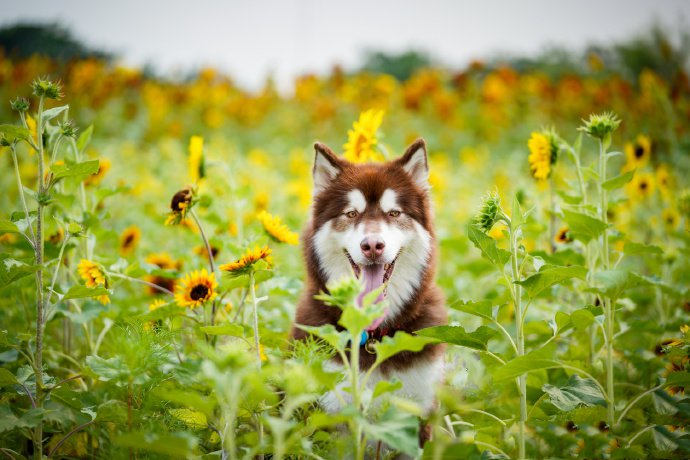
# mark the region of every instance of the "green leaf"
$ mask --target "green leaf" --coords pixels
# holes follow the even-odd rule
[[[49,109],[43,111],[42,115],[42,119],[44,123],[49,121],[56,117],[69,108],[69,105],[64,105],[62,106],[56,107]]]
[[[55,180],[68,177],[86,177],[97,173],[99,169],[99,160],[88,160],[80,163],[64,164],[54,164],[51,168],[52,173]]]
[[[666,385],[683,386],[690,386],[690,372],[684,372],[678,371],[669,373],[666,379]]]
[[[416,416],[402,411],[391,406],[376,422],[363,421],[363,425],[364,431],[369,438],[381,441],[396,450],[413,456],[417,454],[419,442],[419,421]]]
[[[215,407],[215,403],[212,397],[191,391],[175,389],[157,388],[153,391],[154,395],[167,402],[173,402],[200,411],[208,416],[212,416]]]
[[[597,384],[590,378],[583,379],[576,375],[572,375],[565,386],[560,388],[549,384],[544,384],[542,390],[549,395],[550,402],[560,410],[566,412],[571,411],[578,407],[585,406],[596,406],[594,405],[606,406],[606,401]]]
[[[312,335],[313,335],[323,340],[334,348],[340,350],[344,350],[349,340],[349,334],[345,331],[339,332],[333,325],[329,324],[319,327],[299,325],[298,323],[297,327]]]
[[[461,326],[436,326],[417,331],[417,335],[433,338],[443,342],[456,345],[479,350],[486,351],[487,347],[488,341],[499,333],[492,328],[485,326],[481,326],[474,331],[469,333]]]
[[[27,263],[11,258],[6,254],[2,254],[0,257],[0,288],[7,286],[20,279],[36,272],[39,268],[39,266],[27,264]]]
[[[66,300],[82,298],[89,298],[111,294],[107,289],[101,287],[91,288],[84,285],[73,285],[63,296],[62,300]]]
[[[127,421],[127,407],[125,403],[117,400],[108,400],[98,406],[96,414],[96,420],[100,422],[110,422],[120,424],[125,424]]]
[[[543,265],[540,271],[521,281],[516,281],[515,284],[521,285],[525,290],[530,298],[535,298],[539,293],[555,284],[558,284],[566,280],[573,278],[585,279],[587,272],[587,268],[580,266],[563,266]]]
[[[628,289],[650,285],[650,282],[637,274],[624,269],[616,269],[597,272],[593,277],[592,286],[589,290],[603,295],[612,299],[618,299]]]
[[[631,181],[635,173],[635,170],[632,170],[607,180],[602,183],[602,187],[607,190],[614,190],[622,187],[626,184]]]
[[[383,394],[393,392],[399,389],[403,386],[401,381],[397,380],[393,381],[385,380],[380,380],[374,388],[373,392],[372,399],[375,399]]]
[[[500,268],[502,268],[510,259],[511,255],[509,251],[498,248],[495,241],[490,237],[485,234],[473,224],[468,224],[468,237],[475,247],[481,251],[483,256],[493,264]]]
[[[13,222],[6,220],[0,220],[0,233],[19,233],[20,231],[16,224]]]
[[[168,434],[164,434],[137,432],[132,432],[118,436],[113,440],[114,444],[124,448],[140,449],[155,453],[169,456],[177,458],[189,457],[193,455],[198,443],[197,438],[188,433],[183,432]]]
[[[375,305],[371,305],[360,308],[353,306],[349,306],[344,309],[338,323],[345,328],[348,332],[357,334],[363,330],[375,320],[383,314],[383,304],[377,304]]]
[[[567,224],[570,232],[573,237],[585,243],[601,235],[608,226],[606,223],[598,219],[585,214],[573,211],[563,210],[564,220]]]
[[[16,378],[13,373],[8,370],[4,368],[0,368],[0,387],[4,387],[18,383],[17,379]]]
[[[12,142],[21,140],[25,140],[29,138],[30,134],[29,130],[25,128],[19,126],[7,124],[0,124],[0,134],[4,136],[7,141],[11,143]]]
[[[121,358],[117,356],[109,359],[105,359],[94,355],[86,356],[86,363],[90,370],[103,381],[117,380],[121,378],[127,378],[129,375],[129,369],[123,362]]]
[[[663,250],[658,246],[654,245],[650,245],[632,242],[626,242],[624,246],[624,253],[627,255],[643,255],[647,254],[656,255],[663,255]]]
[[[81,153],[90,141],[92,136],[93,130],[93,125],[91,125],[81,133],[77,141],[77,148]]]
[[[427,345],[438,341],[432,338],[418,336],[409,334],[402,331],[397,331],[393,337],[385,336],[383,340],[376,345],[376,362],[380,363],[394,355],[404,351],[408,351],[417,352],[422,350]]]
[[[555,344],[552,343],[546,346],[519,357],[517,357],[500,367],[496,368],[493,374],[494,380],[498,382],[516,378],[521,375],[531,371],[543,369],[548,369],[561,367],[561,364],[554,359],[555,351]]]
[[[457,303],[453,303],[450,307],[456,310],[460,311],[491,321],[493,318],[493,307],[491,301],[486,300],[484,301],[475,302],[471,301],[461,301]]]
[[[200,327],[200,331],[208,335],[225,335],[237,337],[244,337],[244,329],[241,325],[232,323],[227,324],[210,326],[206,326]]]
[[[573,312],[571,315],[571,321],[574,327],[579,330],[583,330],[593,324],[595,320],[594,316],[590,310],[583,308]]]

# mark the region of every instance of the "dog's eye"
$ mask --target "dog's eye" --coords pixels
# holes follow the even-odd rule
[[[354,218],[358,216],[358,212],[353,210],[354,211],[350,211],[345,214],[348,218]]]
[[[398,217],[401,213],[401,211],[397,210],[392,210],[388,212],[388,215],[391,217]]]

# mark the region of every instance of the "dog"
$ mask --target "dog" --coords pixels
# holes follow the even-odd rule
[[[377,358],[372,343],[401,330],[411,334],[423,328],[447,324],[447,316],[444,299],[434,279],[436,257],[426,144],[423,139],[418,139],[397,159],[383,163],[354,164],[339,157],[327,146],[316,142],[313,172],[313,202],[310,219],[301,236],[307,278],[303,295],[298,305],[291,334],[294,339],[304,339],[308,334],[297,325],[320,326],[331,324],[342,331],[338,323],[341,311],[313,297],[321,292],[328,292],[327,283],[347,277],[358,277],[363,285],[361,296],[386,284],[380,297],[385,297],[388,305],[384,315],[367,328],[369,340],[360,349],[360,371],[365,372]],[[418,352],[402,352],[388,359],[372,373],[371,385],[382,379],[398,378],[403,385],[399,393],[417,402],[427,415],[435,405],[434,384],[443,378],[444,348],[443,344],[430,344]],[[320,402],[329,413],[339,410],[339,399],[329,392]],[[420,442],[429,439],[430,429],[426,425],[420,434]]]

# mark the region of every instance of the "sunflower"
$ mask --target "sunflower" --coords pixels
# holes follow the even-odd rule
[[[125,229],[122,233],[120,237],[120,252],[122,255],[126,255],[132,252],[136,247],[138,243],[141,238],[141,230],[137,226],[133,225]]]
[[[106,276],[105,271],[100,265],[85,259],[81,259],[78,265],[78,273],[85,282],[85,285],[90,288],[95,288],[101,286],[107,289],[108,287],[108,280]],[[110,299],[108,295],[101,295],[96,298],[104,305],[110,304]]]
[[[267,234],[276,242],[294,245],[298,244],[298,234],[292,231],[284,224],[278,216],[273,216],[265,211],[261,211],[257,216],[257,218],[262,224]]]
[[[194,247],[193,252],[198,255],[203,257],[207,257],[208,252],[205,246],[206,245],[202,245]],[[210,248],[212,256],[215,260],[220,252],[220,248],[212,244],[210,244]]]
[[[669,230],[674,230],[677,228],[680,221],[680,215],[675,208],[667,208],[662,211],[662,220],[665,227]]]
[[[188,147],[189,157],[189,171],[191,180],[195,183],[205,176],[205,158],[203,152],[203,145],[204,141],[202,136],[191,136]]]
[[[666,367],[667,372],[665,374],[666,378],[669,374],[676,372],[682,372],[686,371],[690,362],[690,356],[687,355],[680,358],[674,358]],[[686,387],[683,385],[674,385],[666,388],[667,392],[672,395],[681,394],[681,395],[685,394]]]
[[[181,267],[181,262],[173,260],[168,253],[152,253],[145,258],[146,262],[155,265],[162,270],[179,270]],[[150,275],[145,279],[149,282],[164,288],[170,291],[174,291],[175,285],[175,279],[159,275]],[[150,294],[159,294],[161,291],[149,286],[148,289]]]
[[[630,142],[626,143],[624,148],[627,160],[626,169],[629,170],[644,166],[649,161],[651,154],[651,141],[648,136],[640,134],[637,137],[634,142]]]
[[[175,295],[175,300],[178,305],[182,307],[186,307],[195,308],[216,297],[218,293],[214,292],[218,285],[215,279],[215,273],[208,274],[205,268],[201,270],[193,271],[181,279],[177,287],[177,291]]]
[[[248,249],[244,255],[235,261],[225,264],[219,266],[219,269],[236,275],[240,275],[248,272],[254,265],[256,263],[262,260],[267,264],[268,268],[272,267],[271,249],[267,246],[260,248],[258,246],[252,249]]]
[[[670,172],[669,167],[665,164],[661,164],[656,170],[655,174],[656,178],[656,182],[660,191],[665,195],[667,195],[671,188],[673,184],[673,179]]]
[[[166,219],[165,225],[177,225],[183,223],[186,219],[187,212],[189,211],[194,204],[193,197],[194,199],[194,189],[187,187],[175,193],[172,198],[170,206],[171,212]]]
[[[154,301],[149,304],[148,308],[151,312],[156,310],[168,304],[168,302],[167,302],[162,299],[155,299]]]
[[[553,138],[547,132],[533,132],[528,142],[528,146],[530,153],[528,157],[530,171],[533,177],[539,181],[546,180],[551,174],[552,170],[551,166],[555,163],[558,148]]]
[[[99,158],[99,168],[96,173],[89,176],[83,181],[86,186],[96,185],[100,183],[105,175],[111,168],[111,163],[109,159],[105,158]]]
[[[353,123],[353,129],[348,131],[348,141],[344,146],[344,157],[348,160],[355,163],[362,163],[381,160],[382,156],[374,148],[378,142],[376,135],[377,131],[382,123],[384,111],[371,109],[361,113],[359,119]]]
[[[640,173],[635,175],[631,181],[627,184],[626,188],[629,196],[635,200],[640,200],[648,198],[653,194],[655,187],[654,176],[650,173]]]
[[[572,242],[573,240],[572,236],[568,227],[562,227],[557,233],[554,238],[555,242],[560,243],[565,243]]]

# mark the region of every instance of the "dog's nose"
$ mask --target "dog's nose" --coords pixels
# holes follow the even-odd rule
[[[380,235],[377,234],[373,235],[369,235],[364,237],[360,244],[360,247],[364,256],[372,260],[377,258],[381,256],[385,248],[385,243]]]

